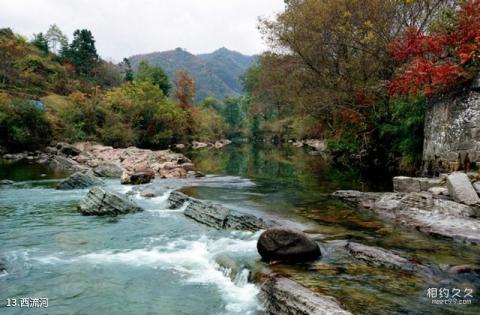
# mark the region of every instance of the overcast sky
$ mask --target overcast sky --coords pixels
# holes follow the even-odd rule
[[[93,32],[99,54],[105,59],[120,61],[123,57],[135,54],[166,50],[182,47],[193,53],[201,53],[210,52],[223,46],[246,54],[256,54],[266,49],[256,26],[258,17],[272,17],[284,8],[283,0],[0,0],[0,27],[11,27],[14,31],[30,38],[33,33],[45,32],[51,24],[57,24],[71,40],[74,29],[87,28]]]

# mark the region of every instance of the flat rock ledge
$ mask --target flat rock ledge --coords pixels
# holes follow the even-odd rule
[[[124,196],[115,192],[109,191],[100,187],[92,187],[89,191],[86,197],[78,204],[78,211],[85,215],[115,215],[143,211],[136,203]]]
[[[370,210],[376,213],[381,217],[399,224],[414,228],[420,231],[431,235],[443,237],[466,243],[480,244],[480,220],[476,219],[479,214],[479,208],[470,206],[453,201],[435,198],[431,193],[425,192],[397,193],[377,193],[363,192],[351,190],[341,190],[333,193],[332,195],[357,208]]]
[[[409,260],[403,257],[385,249],[371,246],[364,245],[359,243],[352,242],[348,242],[345,247],[350,254],[356,259],[367,263],[374,266],[382,266],[390,268],[400,269],[413,272],[417,272],[428,275],[432,273],[430,269],[425,266]]]
[[[274,315],[282,314],[283,315],[346,315],[351,313],[343,309],[335,298],[314,292],[294,281],[284,277],[273,274],[269,274],[261,285],[261,293],[265,301],[266,313]]]
[[[173,191],[170,195],[168,199],[171,209],[179,208],[186,204],[184,215],[198,222],[217,229],[227,229],[253,231],[256,231],[279,225],[272,221],[261,218],[254,215],[227,208],[221,205],[210,202],[197,199],[186,195],[177,191]]]

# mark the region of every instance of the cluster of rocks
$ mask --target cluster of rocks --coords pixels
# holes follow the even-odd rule
[[[480,219],[480,199],[474,186],[477,186],[477,174],[467,174],[459,172],[455,172],[438,178],[421,178],[399,177],[394,178],[394,192],[376,193],[353,191],[337,191],[332,195],[354,206],[373,211],[382,217],[432,235],[445,237],[460,241],[476,244],[480,244]]]
[[[313,261],[319,258],[321,254],[318,244],[302,232],[282,226],[278,222],[264,219],[252,214],[248,214],[237,210],[226,208],[220,205],[190,197],[178,191],[170,193],[168,200],[172,209],[185,206],[184,215],[198,222],[217,229],[229,229],[255,231],[266,229],[260,236],[257,243],[257,249],[264,262],[296,263]],[[267,314],[351,314],[344,310],[337,300],[332,297],[313,292],[297,282],[269,272],[257,275],[266,309]],[[223,268],[240,269],[231,261],[224,258],[217,262]]]
[[[191,145],[193,149],[210,148],[220,149],[221,148],[232,143],[233,142],[227,139],[220,139],[222,140],[217,140],[219,141],[204,143],[206,142],[193,141]],[[185,144],[178,144],[177,143],[176,148],[181,149],[185,148]]]
[[[35,160],[39,163],[48,165],[53,168],[71,172],[79,172],[84,173],[90,169],[95,176],[121,178],[122,183],[129,184],[139,184],[149,182],[157,176],[161,178],[172,178],[185,177],[190,174],[196,175],[193,163],[183,155],[169,150],[162,150],[154,151],[133,147],[116,149],[109,146],[105,146],[92,142],[84,142],[73,145],[60,142],[53,146],[49,146],[43,151],[28,152],[13,154],[4,154],[1,158],[13,161],[25,159],[31,160]],[[78,180],[80,175],[76,175]]]
[[[247,213],[233,209],[227,208],[219,204],[197,199],[186,195],[178,191],[174,191],[169,196],[168,201],[171,209],[175,209],[185,205],[184,215],[198,222],[217,229],[227,229],[253,231],[266,230],[260,236],[257,245],[258,251],[264,261],[270,262],[274,261],[279,262],[291,263],[311,261],[316,259],[321,255],[319,247],[316,242],[300,231],[285,227],[280,223],[270,219],[266,219],[253,214]]]
[[[314,155],[323,155],[325,152],[327,148],[327,144],[324,140],[314,139],[307,139],[305,140],[290,140],[289,143],[290,143],[294,146],[300,148],[304,146],[307,146],[312,148],[315,150],[310,151],[309,154]]]
[[[146,149],[140,149],[135,147],[121,148],[116,149],[112,147],[106,146],[91,142],[85,142],[74,145],[82,152],[71,159],[82,165],[88,166],[98,172],[113,172],[116,176],[123,176],[125,183],[146,182],[145,178],[157,176],[161,178],[170,178],[185,177],[189,171],[193,171],[194,166],[188,158],[181,154],[172,152],[171,150],[160,150],[154,151]],[[131,176],[135,174],[139,174],[133,178],[127,179],[127,176]]]

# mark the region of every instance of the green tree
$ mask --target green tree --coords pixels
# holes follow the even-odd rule
[[[92,74],[92,70],[96,67],[99,61],[99,57],[96,50],[94,38],[90,30],[85,29],[80,30],[76,30],[74,33],[74,37],[71,44],[66,49],[62,49],[63,56],[66,60],[74,65],[77,73],[83,75],[89,76]]]
[[[123,72],[125,81],[129,82],[133,81],[134,77],[134,73],[132,69],[131,64],[128,58],[123,58],[122,65]]]
[[[151,83],[157,86],[161,89],[165,96],[168,96],[172,87],[167,75],[164,71],[160,66],[155,66],[149,65],[148,61],[142,61],[139,65],[135,79],[141,81],[146,81]]]
[[[68,45],[68,39],[56,24],[52,24],[49,28],[46,33],[45,37],[48,43],[50,50],[54,53],[59,53],[62,48]]]
[[[41,51],[46,54],[48,54],[49,50],[48,42],[46,38],[43,34],[44,33],[37,33],[39,34],[34,34],[31,43]]]
[[[51,142],[51,129],[45,116],[45,110],[41,102],[37,102],[15,99],[10,99],[0,92],[0,145],[4,146],[11,150],[20,150],[36,148],[40,148]]]
[[[240,101],[241,103],[241,98],[228,97],[224,99],[224,104],[223,116],[228,125],[230,130],[232,134],[238,133],[241,127],[244,117],[241,106]]]

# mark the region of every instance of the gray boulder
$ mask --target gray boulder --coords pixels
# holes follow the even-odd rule
[[[465,173],[459,172],[454,172],[448,176],[447,181],[447,187],[450,195],[455,201],[470,205],[480,204],[480,199],[477,193],[473,187],[468,177]]]
[[[124,169],[116,164],[112,163],[101,163],[93,169],[93,171],[97,176],[102,177],[120,178],[122,174],[124,171]]]
[[[257,249],[263,260],[269,262],[273,261],[290,262],[303,262],[315,260],[321,255],[319,247],[317,243],[302,232],[286,228],[279,227],[269,229],[262,233],[259,238],[257,244]]]
[[[286,315],[347,315],[351,313],[343,309],[335,298],[314,292],[294,281],[287,278],[272,274],[261,284],[261,292],[265,300],[266,314],[277,315],[279,314]]]
[[[426,267],[417,263],[413,262],[390,251],[381,248],[369,246],[353,242],[349,242],[345,247],[350,254],[357,259],[365,262],[372,265],[377,266],[385,266],[391,268],[396,268],[405,270],[410,271],[418,271],[424,273],[430,273],[429,269]]]
[[[85,172],[77,172],[71,175],[67,178],[61,181],[56,187],[56,189],[62,190],[77,189],[81,189],[99,185],[103,182],[96,177],[95,177],[91,171]]]
[[[175,190],[170,195],[168,199],[171,209],[178,208],[187,203],[184,215],[198,222],[217,229],[232,229],[239,230],[256,231],[267,228],[274,225],[274,222],[268,221],[254,215],[234,210],[224,207],[221,205],[193,198]]]
[[[126,197],[115,192],[109,191],[99,187],[92,187],[85,198],[78,204],[78,211],[85,215],[115,215],[133,212],[143,211],[143,209],[134,202]]]

